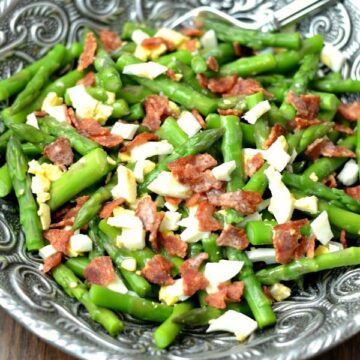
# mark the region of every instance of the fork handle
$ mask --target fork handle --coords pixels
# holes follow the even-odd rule
[[[335,0],[296,0],[291,3],[278,10],[273,13],[275,25],[277,29],[300,20],[304,17],[315,13],[319,11],[334,1]]]

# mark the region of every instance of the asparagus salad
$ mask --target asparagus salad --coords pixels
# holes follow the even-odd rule
[[[299,33],[265,33],[235,29],[221,22],[205,20],[198,27],[179,30],[156,29],[133,23],[125,23],[121,36],[107,29],[97,33],[86,29],[82,42],[66,48],[59,43],[42,58],[0,83],[0,101],[9,100],[1,118],[7,130],[0,135],[0,145],[7,159],[0,170],[0,197],[16,195],[27,251],[38,252],[43,261],[40,270],[52,277],[65,292],[83,305],[94,319],[113,337],[123,330],[123,314],[159,324],[154,333],[154,341],[159,348],[169,347],[183,327],[207,326],[203,331],[228,331],[241,342],[255,331],[277,323],[272,304],[287,299],[291,294],[291,281],[299,285],[306,274],[339,267],[360,264],[360,247],[355,247],[360,229],[360,192],[359,177],[360,143],[360,102],[341,103],[337,94],[360,91],[360,80],[342,79],[339,72],[346,58],[335,49],[324,44],[321,35],[303,39]]]

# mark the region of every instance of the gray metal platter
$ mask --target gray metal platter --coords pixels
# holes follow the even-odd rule
[[[132,359],[275,359],[279,360],[306,359],[339,343],[360,330],[360,268],[348,268],[325,273],[309,278],[303,290],[295,289],[290,300],[274,305],[278,320],[276,326],[255,334],[244,343],[240,344],[232,337],[223,334],[213,335],[205,334],[203,329],[194,331],[186,329],[176,343],[167,350],[157,350],[152,339],[152,326],[125,317],[126,330],[116,338],[111,338],[89,318],[81,306],[71,299],[48,277],[43,275],[38,269],[40,261],[37,257],[26,253],[15,206],[8,202],[0,201],[0,305],[24,326],[49,343],[76,357],[89,360]],[[51,46],[59,42],[70,43],[77,39],[80,31],[85,25],[96,29],[110,26],[118,30],[125,20],[150,21],[157,24],[165,24],[190,9],[202,5],[209,5],[226,11],[236,17],[255,20],[269,11],[279,8],[292,0],[267,1],[259,0],[186,0],[174,2],[170,0],[55,0],[51,1],[17,0],[0,0],[0,77],[7,77],[43,54]],[[303,20],[298,27],[305,36],[321,33],[331,43],[346,55],[348,61],[343,71],[345,75],[360,79],[360,0],[343,0],[317,15]]]

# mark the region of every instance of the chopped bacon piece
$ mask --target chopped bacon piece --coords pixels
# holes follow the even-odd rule
[[[101,30],[100,35],[100,40],[104,47],[107,52],[111,52],[118,49],[122,45],[122,41],[117,33],[109,30]]]
[[[203,118],[199,112],[199,111],[194,108],[193,108],[191,112],[192,114],[198,122],[203,129],[206,129],[207,126],[206,123]]]
[[[245,215],[254,213],[258,204],[262,203],[262,198],[260,194],[256,192],[239,190],[239,191],[234,192],[220,193],[220,194],[214,191],[208,193],[208,198],[210,203],[216,206],[221,206],[227,208],[232,208],[236,210]]]
[[[136,210],[136,214],[141,220],[144,226],[145,230],[150,232],[150,241],[152,246],[154,250],[159,251],[159,245],[157,242],[157,234],[164,215],[163,213],[158,213],[157,211],[156,204],[150,197],[146,197],[139,201]]]
[[[121,152],[125,152],[130,151],[134,148],[143,144],[150,141],[155,141],[159,140],[159,138],[156,134],[150,133],[142,133],[140,134],[139,134],[129,143],[121,149]]]
[[[93,259],[92,260],[89,265],[85,268],[84,272],[84,276],[87,281],[91,284],[96,284],[102,286],[107,286],[116,279],[116,275],[115,270],[114,270],[111,258],[108,256],[101,256]]]
[[[236,83],[238,79],[236,75],[231,75],[227,76],[217,78],[214,78],[208,79],[208,83],[207,86],[210,91],[221,94],[227,93],[233,88]]]
[[[112,201],[106,202],[102,208],[99,215],[100,217],[100,218],[104,219],[110,217],[112,214],[113,210],[119,206],[124,203],[125,200],[123,198],[119,198]]]
[[[315,235],[313,235],[308,238],[307,245],[306,257],[310,258],[314,258],[315,254],[315,243],[316,239]]]
[[[174,283],[174,281],[171,276],[172,263],[164,257],[160,255],[156,255],[151,259],[149,260],[145,266],[142,271],[142,275],[150,282],[154,284],[161,285],[170,285]]]
[[[263,145],[264,149],[268,149],[281,135],[285,135],[286,133],[286,132],[285,128],[281,125],[277,123],[271,128],[271,130],[270,134],[268,138],[264,143]]]
[[[179,31],[186,36],[193,37],[199,37],[203,35],[204,33],[204,31],[200,29],[196,28],[183,28]]]
[[[103,127],[94,119],[89,118],[87,119],[75,120],[75,126],[78,132],[82,135],[91,139],[101,145],[105,147],[109,147],[110,148],[118,146],[119,144],[123,142],[123,138],[118,135],[112,134],[108,128]]]
[[[264,161],[263,157],[261,153],[258,153],[246,160],[245,165],[245,171],[246,175],[250,177],[254,175],[261,167],[264,163]]]
[[[294,106],[297,111],[297,115],[302,118],[310,120],[315,119],[319,111],[320,97],[315,95],[303,95],[297,96],[294,92],[290,91],[287,95],[285,101],[290,104]]]
[[[305,236],[301,237],[296,248],[294,252],[294,258],[297,260],[302,257],[306,255],[306,256],[311,255],[308,257],[313,257],[315,252],[315,243],[316,237],[313,235],[309,237]]]
[[[207,201],[207,196],[201,193],[193,193],[186,201],[185,206],[189,208],[199,204],[204,201]]]
[[[352,187],[348,187],[344,189],[347,195],[351,196],[352,197],[356,200],[359,200],[360,202],[360,185]]]
[[[321,155],[327,157],[347,157],[354,158],[356,157],[355,153],[346,147],[336,146],[326,137],[322,137],[324,138],[317,139],[311,144],[306,148],[305,154],[314,160],[316,160]]]
[[[251,95],[261,91],[264,92],[264,90],[261,85],[257,80],[249,78],[250,79],[245,79],[237,78],[237,79],[235,83],[231,89],[224,93],[224,96],[232,96]]]
[[[302,238],[301,231],[301,227],[309,223],[308,219],[302,219],[300,220],[292,221],[282,224],[275,226],[273,230],[273,242],[276,254],[276,261],[281,264],[286,264],[292,260],[295,256],[297,249],[301,244],[299,243]]]
[[[49,257],[44,260],[43,272],[46,273],[50,272],[51,270],[61,264],[62,260],[62,253],[60,252],[58,252]]]
[[[239,302],[243,294],[244,288],[244,283],[241,281],[237,281],[230,284],[219,284],[219,291],[215,293],[206,296],[205,301],[211,306],[220,309],[225,309],[228,302]]]
[[[197,39],[190,39],[192,40],[188,40],[183,43],[182,46],[185,49],[191,52],[195,52],[198,49],[199,43]]]
[[[208,78],[203,74],[197,74],[196,77],[199,83],[202,88],[207,89],[209,82]]]
[[[89,86],[93,86],[95,83],[95,73],[92,71],[91,71],[87,73],[82,79],[78,80],[76,84],[79,85],[84,85],[85,87]]]
[[[188,259],[181,264],[180,269],[180,273],[183,280],[184,291],[185,295],[190,296],[194,294],[199,290],[205,289],[209,284],[208,280],[205,278],[204,274],[198,271],[201,265],[204,261],[208,259],[208,254],[203,252],[195,256]]]
[[[173,235],[169,234],[170,235],[161,234],[160,232],[160,242],[163,248],[164,248],[168,255],[173,256],[177,256],[183,258],[185,258],[187,251],[188,246],[186,242],[182,241],[177,235]]]
[[[80,56],[79,61],[77,68],[78,71],[81,71],[85,69],[93,63],[95,59],[95,54],[97,46],[96,38],[92,32],[88,32],[86,35],[85,40],[84,50]]]
[[[64,254],[68,254],[70,239],[73,234],[74,234],[73,231],[56,229],[52,229],[48,230],[45,230],[43,233],[45,239],[49,241],[52,246],[58,251]]]
[[[242,56],[242,48],[239,42],[233,42],[233,47],[235,55],[238,57]]]
[[[183,199],[179,198],[177,198],[169,196],[165,196],[165,201],[173,205],[174,206],[179,206]]]
[[[182,183],[189,185],[191,189],[195,192],[206,192],[213,188],[216,189],[220,189],[222,186],[222,182],[217,180],[216,179],[210,170],[207,169],[216,165],[217,161],[209,154],[199,154],[197,155],[190,155],[179,159],[172,162],[168,164],[168,167],[171,171],[174,176]]]
[[[67,123],[73,126],[76,126],[77,122],[77,119],[74,111],[72,107],[71,109],[70,107],[66,109],[66,119]]]
[[[169,68],[166,73],[167,77],[172,80],[174,81],[178,81],[177,80],[176,74],[174,70]]]
[[[45,146],[43,153],[50,161],[57,165],[62,166],[68,166],[73,163],[74,155],[71,146],[70,141],[66,138],[60,137],[50,144]]]
[[[329,176],[322,180],[322,183],[327,186],[331,188],[336,188],[337,186],[337,182],[335,177],[336,173],[333,173],[329,175]]]
[[[243,228],[239,228],[229,224],[227,224],[224,228],[220,235],[217,239],[217,245],[222,246],[227,246],[232,247],[236,249],[243,250],[245,249],[249,246],[249,242],[245,231]]]
[[[235,109],[217,109],[217,112],[221,115],[226,116],[228,115],[241,116],[243,112],[239,110]]]
[[[34,115],[37,117],[44,117],[48,115],[48,113],[44,111],[34,111]]]
[[[341,103],[337,111],[340,116],[349,121],[353,121],[354,122],[360,119],[360,100],[354,102],[349,104]]]
[[[340,241],[343,246],[344,249],[348,248],[347,247],[346,231],[345,229],[342,229],[340,233]]]
[[[195,215],[199,222],[199,230],[202,231],[207,232],[216,231],[222,229],[222,224],[217,221],[213,216],[213,215],[215,211],[215,206],[212,205],[207,202],[203,201],[198,206],[198,208]]]
[[[318,119],[307,119],[300,117],[296,117],[293,122],[291,122],[292,127],[296,129],[304,129],[313,125],[317,125],[322,123],[322,121]]]
[[[149,95],[144,102],[144,106],[146,115],[142,123],[142,125],[148,128],[149,130],[154,131],[158,130],[160,128],[161,122],[164,118],[170,115],[169,102],[167,97],[159,95]]]
[[[216,72],[219,71],[219,65],[215,57],[212,56],[208,57],[207,62],[207,63],[209,70]]]
[[[167,50],[172,51],[176,48],[174,44],[174,43],[169,40],[165,39],[161,37],[149,37],[151,38],[146,38],[142,41],[141,46],[149,50],[154,50],[156,49],[163,44],[166,46]]]
[[[262,289],[267,298],[272,302],[274,302],[274,299],[272,295],[268,286],[262,286]]]
[[[354,134],[354,130],[351,128],[341,124],[336,123],[334,127],[334,130],[339,131],[337,132],[343,133],[347,135],[351,135]]]

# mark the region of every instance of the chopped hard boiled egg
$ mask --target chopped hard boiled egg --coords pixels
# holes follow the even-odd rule
[[[296,199],[294,205],[295,209],[313,214],[316,214],[318,211],[318,198],[315,196],[307,196],[302,198]]]
[[[145,175],[150,172],[155,168],[156,164],[153,162],[149,160],[145,159],[139,159],[135,164],[135,166],[133,172],[137,182],[142,183],[144,180],[144,175]]]
[[[168,211],[164,213],[164,216],[159,229],[161,232],[177,230],[179,226],[178,223],[180,221],[181,217],[181,213],[178,212]]]
[[[174,284],[167,286],[161,286],[159,293],[159,300],[170,306],[175,304],[180,301],[184,301],[188,299],[189,297],[184,294],[183,283],[183,279],[181,278],[176,280],[175,280]]]
[[[275,249],[273,248],[258,248],[256,249],[250,249],[252,250],[246,252],[247,255],[249,259],[253,262],[264,262],[267,264],[275,264],[276,262]]]
[[[263,156],[265,160],[279,172],[283,171],[291,159],[291,156],[287,153],[288,147],[287,141],[283,135],[280,135],[277,139],[267,150],[263,152]]]
[[[131,156],[132,160],[137,161],[141,159],[144,159],[149,158],[155,156],[163,155],[167,155],[173,152],[174,149],[172,145],[166,140],[161,140],[163,141],[150,141],[138,146],[134,147],[131,151]]]
[[[339,173],[337,177],[340,182],[344,185],[346,186],[350,186],[356,183],[359,177],[359,167],[357,163],[352,159],[348,161],[347,161],[344,166],[340,173]]]
[[[153,180],[149,185],[147,189],[159,195],[164,196],[168,196],[185,199],[191,195],[191,191],[189,187],[181,183],[173,176],[171,172],[163,171],[162,170],[155,180]]]
[[[154,36],[155,37],[160,37],[171,42],[177,47],[187,40],[187,37],[185,36],[181,33],[171,29],[167,28],[162,28],[158,30]]]
[[[108,289],[119,293],[124,294],[128,292],[128,290],[126,286],[122,280],[117,274],[114,281],[113,281],[109,284],[107,286]]]
[[[257,322],[245,315],[239,312],[232,310],[228,310],[218,318],[210,321],[210,325],[206,332],[225,331],[234,333],[238,341],[243,341],[257,329]]]
[[[121,267],[126,270],[133,272],[136,271],[137,263],[136,264],[136,259],[132,257],[128,258],[127,258],[121,262]]]
[[[54,255],[58,252],[52,245],[47,245],[43,247],[39,250],[39,256],[44,260]]]
[[[206,289],[207,293],[211,294],[219,291],[218,287],[220,284],[230,280],[240,272],[245,262],[234,260],[221,260],[218,262],[208,262],[205,266],[204,275],[209,282],[209,286]]]
[[[143,31],[139,29],[137,29],[132,33],[131,37],[132,41],[138,45],[142,45],[140,44],[146,39],[150,37],[148,34]]]
[[[46,112],[55,119],[60,122],[66,122],[66,105],[63,104],[63,99],[60,97],[54,92],[50,92],[45,98],[42,104],[42,106],[41,110]]]
[[[50,208],[47,204],[43,203],[40,203],[39,206],[37,213],[39,215],[41,224],[43,230],[47,230],[49,228],[51,221],[51,215]]]
[[[194,136],[197,133],[201,130],[201,126],[192,113],[188,111],[182,111],[177,121],[177,123],[182,130],[190,137]]]
[[[200,39],[201,45],[205,48],[209,49],[213,48],[217,48],[218,44],[217,38],[216,34],[214,30],[208,30]]]
[[[122,137],[127,140],[132,140],[134,137],[139,127],[139,125],[135,124],[130,124],[119,121],[112,126],[111,133],[116,135],[120,135]]]
[[[133,75],[150,79],[153,79],[166,72],[169,69],[165,66],[154,62],[149,61],[151,62],[143,63],[126,65],[123,70],[123,74],[129,75]]]
[[[311,222],[310,226],[313,233],[320,242],[324,245],[328,244],[329,242],[333,237],[333,235],[329,221],[327,212],[323,211]]]
[[[117,185],[112,189],[112,195],[114,199],[120,198],[124,198],[127,202],[131,204],[136,201],[137,191],[137,186],[135,177],[132,171],[124,166],[120,164],[117,169],[117,173],[118,181]]]
[[[288,287],[280,283],[274,283],[269,289],[270,292],[275,301],[279,302],[283,301],[289,297],[291,296],[291,289]]]
[[[124,247],[130,250],[140,250],[144,248],[145,246],[145,231],[141,224],[141,226],[129,228],[123,228],[121,234],[117,236],[116,241],[118,247]]]
[[[231,174],[236,168],[236,164],[235,159],[231,161],[225,162],[220,165],[217,166],[212,169],[212,173],[217,180],[224,181],[230,181],[231,179]]]
[[[255,124],[258,119],[267,112],[271,109],[270,102],[267,100],[264,101],[260,102],[244,114],[243,117],[247,122],[251,124]]]
[[[75,234],[71,236],[70,241],[70,254],[71,254],[76,257],[79,253],[90,252],[93,248],[93,243],[89,236],[84,234]]]
[[[126,209],[119,207],[113,211],[114,216],[107,219],[107,223],[112,226],[120,228],[134,228],[141,227],[142,229],[142,223],[139,217],[135,215],[135,211]]]
[[[29,113],[31,114],[27,115],[26,120],[26,124],[34,127],[38,129],[39,129],[39,127],[36,115],[33,113]]]
[[[189,215],[187,218],[181,219],[178,223],[178,225],[185,228],[180,235],[181,240],[190,243],[194,243],[204,238],[208,237],[210,233],[208,232],[204,232],[199,229],[199,222],[196,216],[197,209],[197,205],[193,207],[189,208]]]
[[[346,61],[346,57],[337,49],[332,45],[326,42],[320,54],[320,58],[323,63],[335,72],[340,72],[342,68]]]

